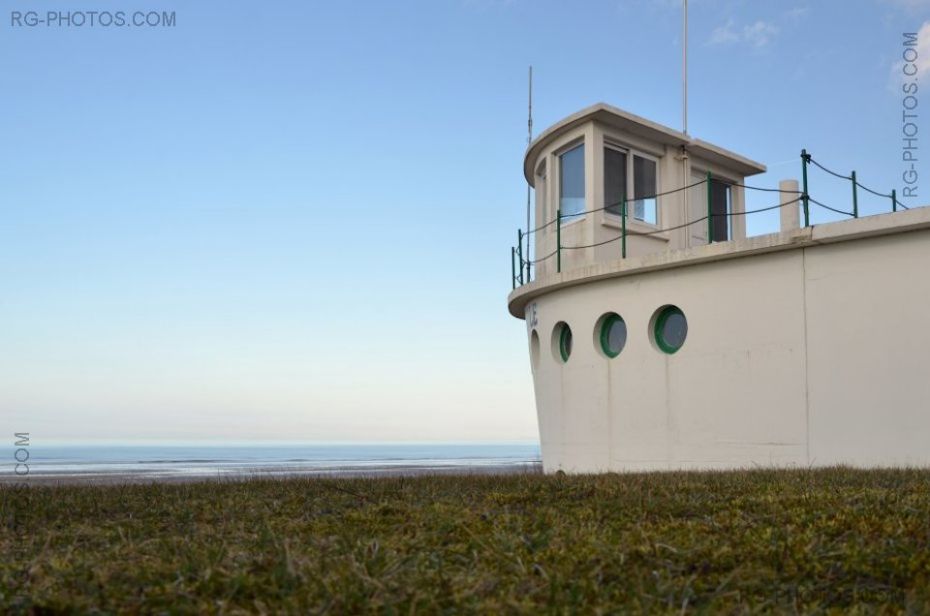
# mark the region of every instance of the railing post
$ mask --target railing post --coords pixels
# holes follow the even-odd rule
[[[526,283],[531,282],[531,265],[530,235],[529,231],[525,234],[526,244]]]
[[[806,150],[807,149],[802,149],[801,155],[802,163],[802,187],[803,193],[802,197],[804,214],[804,226],[806,227],[810,226],[809,210],[808,181],[807,167],[810,157]]]
[[[621,236],[622,254],[622,258],[626,260],[627,252],[626,239],[627,241],[626,232],[627,204],[625,195],[622,199],[621,212]]]
[[[561,212],[560,207],[557,211],[556,231],[557,247],[556,253],[557,259],[557,273],[561,273]]]
[[[851,173],[852,186],[853,190],[853,217],[858,219],[858,208],[857,189],[858,187],[855,169]]]
[[[711,172],[707,171],[706,177],[707,191],[706,189],[707,199],[707,210],[708,230],[707,228],[708,236],[708,244],[713,243],[713,231],[712,198],[712,192],[711,188],[712,176]]]
[[[519,262],[519,281],[522,286],[524,284],[523,271],[523,266],[522,239],[522,230],[518,230],[518,238],[517,251]]]
[[[516,278],[515,255],[516,252],[514,247],[511,247],[511,258],[512,280],[511,278],[512,286],[512,290],[516,290]]]
[[[896,212],[897,210],[896,189],[892,189],[891,194],[891,196],[893,204],[893,212]]]

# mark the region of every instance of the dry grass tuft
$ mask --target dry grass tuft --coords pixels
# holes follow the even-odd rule
[[[930,611],[930,472],[921,470],[862,471],[838,468],[818,470],[571,476],[510,475],[356,479],[301,479],[118,486],[0,487],[0,611],[16,613],[73,612],[351,612],[424,613],[469,611],[491,613],[551,611],[560,613],[722,611]]]

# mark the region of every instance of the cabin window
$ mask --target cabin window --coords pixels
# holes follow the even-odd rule
[[[633,212],[634,218],[654,225],[657,224],[657,209],[656,196],[657,192],[656,161],[637,155],[633,155],[633,177],[634,205]]]
[[[584,145],[582,144],[560,155],[560,171],[559,175],[560,193],[559,207],[563,220],[570,220],[583,215],[585,208],[585,190]]]
[[[712,176],[709,187],[706,181],[707,173],[694,169],[691,175],[691,182],[694,186],[688,191],[688,196],[690,220],[703,220],[703,222],[689,226],[690,246],[705,245],[708,241],[708,225],[706,221],[708,214],[712,215],[713,242],[721,242],[729,240],[732,235],[730,220],[732,213],[732,180],[722,179]]]
[[[536,174],[535,188],[534,192],[536,205],[536,225],[544,224],[554,217],[550,212],[550,206],[547,197],[547,176],[545,163],[537,167]]]
[[[710,185],[710,198],[711,212],[713,216],[713,242],[727,241],[729,238],[729,215],[731,212],[731,189],[730,185],[722,181],[713,178]]]
[[[657,191],[657,164],[655,160],[638,154],[626,152],[617,148],[608,146],[604,148],[604,208],[606,212],[616,215],[622,215],[622,201],[625,197],[628,203],[627,215],[638,220],[654,225],[658,223],[656,195]]]
[[[622,202],[627,193],[627,154],[611,147],[604,147],[604,188],[605,210],[609,213],[622,216]]]

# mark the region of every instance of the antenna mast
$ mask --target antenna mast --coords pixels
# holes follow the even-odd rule
[[[682,96],[683,94],[682,109],[683,133],[688,134],[687,111],[687,58],[688,36],[688,4],[687,0],[683,0],[683,44],[682,49],[683,53],[682,66]]]
[[[528,181],[527,186],[526,213],[526,264],[527,280],[529,282],[531,266],[530,243],[531,205],[530,185]],[[529,68],[528,93],[528,125],[527,148],[532,140],[532,128],[533,124],[532,115],[532,64]]]
[[[532,140],[532,128],[533,124],[532,113],[532,64],[529,67],[529,82],[528,111],[528,133],[527,144],[530,144]]]

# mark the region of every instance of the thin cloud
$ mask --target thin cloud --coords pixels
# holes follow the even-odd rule
[[[796,7],[789,10],[785,12],[785,18],[793,22],[797,22],[808,15],[810,11],[810,7],[804,6],[802,7]]]
[[[897,83],[909,82],[915,80],[925,80],[930,73],[930,21],[925,21],[917,32],[916,53],[916,60],[912,63],[908,63],[908,71],[915,74],[908,75],[904,72],[905,66],[905,60],[899,55],[897,60],[893,64],[891,68],[893,81]],[[902,45],[902,54],[905,48]],[[916,72],[914,68],[910,66],[916,66]]]
[[[725,25],[716,27],[712,32],[708,43],[712,45],[718,45],[738,42],[741,38],[735,29],[735,23],[733,19],[729,19]]]
[[[744,40],[757,47],[761,47],[766,45],[777,35],[779,31],[778,27],[770,23],[759,20],[752,24],[744,27],[743,32]]]
[[[759,49],[769,44],[779,32],[779,28],[773,24],[759,19],[754,23],[740,26],[734,19],[730,18],[724,25],[718,27],[713,30],[708,41],[709,45],[748,44]]]
[[[930,9],[930,0],[880,0],[880,3],[895,8],[902,9],[909,12],[913,12],[924,11]]]
[[[517,2],[514,0],[461,0],[462,5],[467,9],[478,10],[489,10],[509,7]]]

